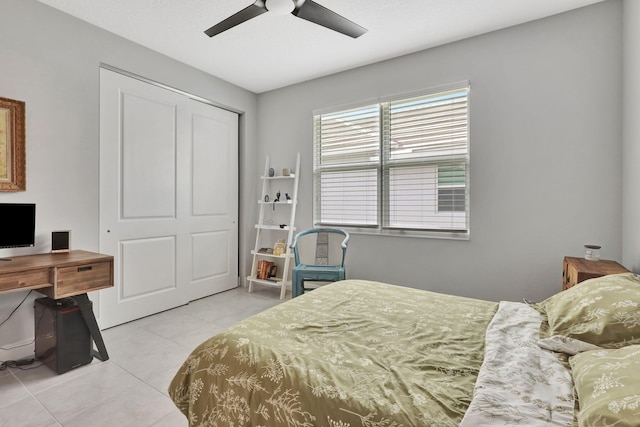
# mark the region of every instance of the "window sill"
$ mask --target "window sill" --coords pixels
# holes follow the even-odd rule
[[[405,229],[383,229],[360,227],[336,226],[332,226],[346,231],[351,234],[356,234],[382,236],[384,236],[418,238],[439,239],[448,240],[455,240],[466,241],[470,240],[470,232],[461,232],[457,233],[449,232],[424,231]],[[322,227],[322,225],[317,225],[317,227]]]

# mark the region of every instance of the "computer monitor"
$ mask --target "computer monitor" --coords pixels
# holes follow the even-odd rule
[[[6,248],[27,247],[35,245],[35,211],[36,207],[34,203],[0,203],[0,248]]]

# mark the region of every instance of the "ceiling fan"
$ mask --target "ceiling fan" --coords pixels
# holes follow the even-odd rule
[[[294,8],[291,14],[298,17],[330,29],[354,38],[356,38],[367,32],[366,29],[317,3],[311,0],[292,0],[294,4]],[[229,29],[239,24],[249,20],[269,11],[266,5],[266,0],[256,0],[255,3],[245,8],[208,29],[205,32],[210,38]]]

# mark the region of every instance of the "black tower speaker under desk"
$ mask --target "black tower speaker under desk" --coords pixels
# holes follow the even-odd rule
[[[74,368],[91,363],[92,359],[92,342],[90,333],[79,307],[74,299],[68,298],[55,300],[50,298],[40,298],[35,300],[34,308],[35,314],[35,356],[43,363],[59,374],[64,373]]]

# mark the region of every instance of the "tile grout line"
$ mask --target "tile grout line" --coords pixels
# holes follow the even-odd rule
[[[11,403],[14,404],[23,400],[29,399],[33,399],[59,426],[62,426],[61,422],[55,416],[40,400],[20,379],[19,377],[14,374],[11,368],[9,368],[9,372],[13,377],[27,392],[30,395]],[[35,369],[44,366],[42,363],[41,365],[30,369]]]

